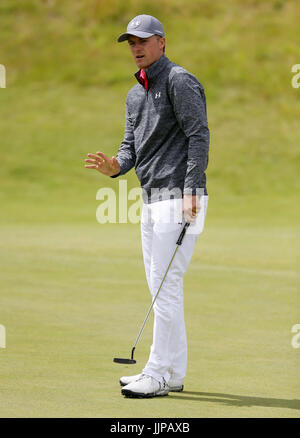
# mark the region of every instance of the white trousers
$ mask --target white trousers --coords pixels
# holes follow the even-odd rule
[[[186,374],[187,360],[187,344],[184,313],[183,278],[191,259],[196,241],[203,230],[208,202],[208,194],[200,197],[200,211],[195,222],[190,225],[183,240],[182,244],[178,249],[153,308],[154,314],[153,340],[148,361],[142,372],[160,381],[164,378],[168,381],[170,377],[177,380],[183,380]],[[148,285],[153,299],[159,288],[176,247],[176,242],[184,225],[184,220],[182,212],[182,199],[173,199],[143,205],[141,223],[141,230],[143,257]]]

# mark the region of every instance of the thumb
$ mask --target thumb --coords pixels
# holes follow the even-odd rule
[[[112,157],[112,162],[114,166],[118,165],[118,162],[115,156]]]

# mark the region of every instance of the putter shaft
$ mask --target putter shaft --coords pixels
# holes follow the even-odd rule
[[[171,265],[179,247],[181,245],[187,229],[190,224],[190,223],[186,222],[176,243],[176,248],[170,261],[166,271],[160,285],[158,290],[149,308],[146,316],[141,327],[134,344],[132,351],[131,359],[133,359],[133,357],[134,351],[143,331],[150,314],[157,298],[163,284]]]
[[[178,249],[181,244],[184,237],[187,229],[190,224],[190,223],[186,222],[180,234],[176,243],[176,248],[170,261],[167,269],[162,280],[158,290],[155,295],[149,308],[146,316],[140,329],[131,352],[131,359],[115,358],[114,357],[114,362],[119,363],[128,364],[132,364],[136,363],[136,362],[133,357],[134,357],[134,352],[137,344],[140,338],[150,314],[153,307],[160,291],[166,277],[172,263]]]

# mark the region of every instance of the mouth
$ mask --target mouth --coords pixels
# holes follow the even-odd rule
[[[145,58],[144,57],[144,55],[137,55],[136,58],[138,60]]]

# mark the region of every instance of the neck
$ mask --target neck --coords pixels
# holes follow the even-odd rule
[[[150,64],[145,67],[143,67],[143,70],[145,70],[150,67],[150,66],[154,64],[162,57],[164,53],[161,53],[159,57],[156,59]]]

